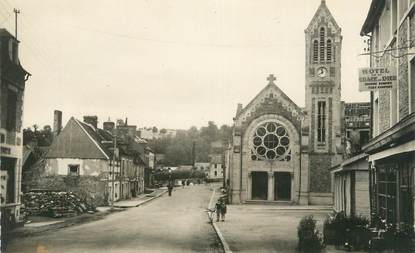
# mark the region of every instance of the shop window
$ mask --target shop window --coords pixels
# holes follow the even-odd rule
[[[318,122],[317,129],[317,141],[320,142],[325,142],[326,140],[326,102],[324,101],[320,101],[319,100],[318,105],[317,124]]]
[[[72,165],[68,165],[68,175],[72,176],[76,176],[80,175],[80,168],[79,164],[70,164]]]
[[[397,188],[396,183],[396,170],[393,168],[388,168],[384,167],[378,169],[377,178],[377,186],[378,192],[377,196],[378,200],[378,215],[381,219],[385,219],[387,223],[396,223],[396,192]]]

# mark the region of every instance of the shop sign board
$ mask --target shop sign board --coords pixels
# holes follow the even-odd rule
[[[359,91],[367,91],[388,90],[397,87],[397,72],[395,67],[380,67],[376,68],[359,68]]]

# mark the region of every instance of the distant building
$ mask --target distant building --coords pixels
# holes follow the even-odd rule
[[[207,179],[213,181],[222,181],[224,177],[224,170],[225,166],[224,161],[224,149],[223,145],[221,141],[215,141],[211,143],[211,147],[209,157],[209,164],[210,162],[209,170],[205,172],[206,176]]]
[[[21,204],[21,185],[22,167],[23,145],[22,125],[23,115],[23,109],[25,85],[30,75],[21,65],[18,53],[19,41],[5,29],[0,29],[0,148],[0,183],[1,189],[0,194],[1,220],[9,225],[22,222],[20,210]]]
[[[137,133],[139,137],[147,140],[158,139],[166,137],[175,137],[177,132],[177,130],[171,129],[163,129],[159,130],[155,127],[150,128],[142,127],[144,128],[139,128]]]
[[[346,143],[344,156],[347,158],[360,153],[363,145],[367,144],[370,138],[371,114],[371,106],[369,102],[365,103],[345,103],[344,110],[345,142]]]

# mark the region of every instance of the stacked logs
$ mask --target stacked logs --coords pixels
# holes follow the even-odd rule
[[[27,216],[34,216],[59,217],[68,217],[77,215],[88,212],[90,213],[96,210],[94,206],[86,201],[80,198],[75,194],[71,192],[63,192],[46,191],[42,192],[29,192],[23,195],[23,199],[25,207],[25,211]]]

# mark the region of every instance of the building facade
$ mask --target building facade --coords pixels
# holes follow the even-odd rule
[[[341,56],[341,45],[342,41],[341,30],[323,0],[305,31],[306,57],[305,109],[300,108],[274,84],[275,79],[272,75],[268,77],[268,85],[244,108],[239,104],[234,121],[234,128],[232,144],[229,160],[229,181],[232,203],[243,203],[251,201],[281,201],[300,204],[332,204],[332,198],[330,173],[329,168],[341,161],[342,151],[341,135],[342,135],[340,90]]]
[[[0,164],[0,184],[1,188],[0,197],[1,201],[0,204],[2,216],[2,225],[22,222],[20,213],[21,201],[21,188],[22,166],[23,144],[22,124],[23,114],[23,106],[25,85],[30,75],[21,65],[18,53],[19,41],[5,29],[0,29],[0,155],[1,159]]]
[[[382,218],[388,223],[396,225],[398,229],[413,232],[414,220],[415,132],[415,49],[414,45],[415,39],[415,1],[411,0],[402,1],[392,0],[386,1],[372,1],[369,11],[360,34],[369,38],[370,44],[370,68],[387,67],[397,70],[397,85],[387,89],[379,89],[371,92],[372,114],[372,139],[362,148],[368,156],[370,175],[371,208],[372,218]]]

